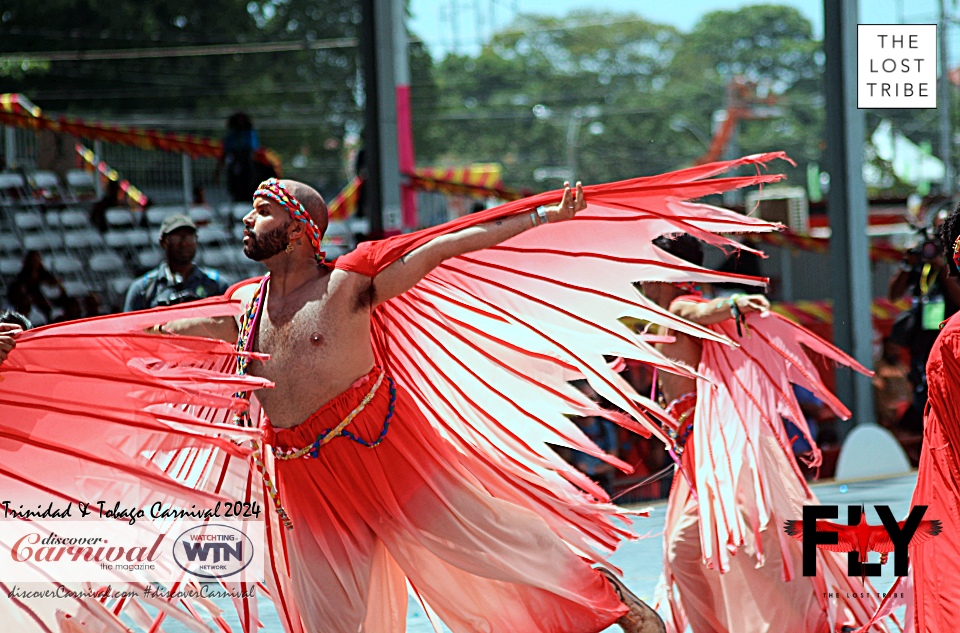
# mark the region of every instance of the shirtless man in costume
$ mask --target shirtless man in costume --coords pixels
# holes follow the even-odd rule
[[[248,344],[246,349],[270,355],[269,362],[251,361],[248,371],[276,384],[255,394],[266,416],[265,443],[281,453],[305,458],[276,462],[277,509],[288,529],[293,597],[304,631],[342,632],[404,630],[405,576],[453,631],[599,631],[616,622],[629,632],[664,631],[663,621],[611,574],[595,569],[578,556],[535,514],[494,497],[474,485],[451,464],[461,458],[453,450],[438,460],[419,448],[422,442],[439,452],[448,450],[411,401],[376,364],[371,341],[371,316],[377,305],[407,291],[444,260],[495,245],[541,223],[567,221],[586,206],[581,188],[566,187],[560,206],[508,217],[437,237],[405,254],[372,277],[351,270],[346,255],[332,268],[323,262],[319,242],[327,224],[327,209],[319,193],[301,182],[269,180],[260,186],[244,223],[243,253],[267,266],[270,274],[251,299],[245,322],[223,317],[183,320],[158,326],[159,333],[195,335]]]

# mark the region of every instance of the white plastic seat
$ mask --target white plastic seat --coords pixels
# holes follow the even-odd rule
[[[104,238],[108,246],[112,248],[133,248],[145,246],[153,244],[154,242],[150,235],[143,229],[130,229],[126,230],[111,231],[105,234]]]
[[[25,235],[23,242],[24,250],[35,250],[39,251],[56,249],[62,247],[63,241],[60,235],[48,232],[42,232]]]
[[[123,270],[125,266],[122,258],[115,254],[107,252],[108,253],[99,253],[92,256],[89,261],[90,269],[98,273],[113,273]]]
[[[0,258],[0,275],[7,276],[12,276],[18,274],[22,267],[22,260],[17,258],[7,257],[5,258]]]
[[[231,210],[232,217],[237,220],[242,220],[252,209],[252,203],[233,203]]]
[[[103,236],[93,229],[81,229],[76,231],[69,231],[64,233],[63,239],[65,248],[77,250],[92,248],[102,248],[105,244]]]
[[[15,226],[22,231],[34,231],[44,229],[44,222],[39,213],[28,211],[23,211],[15,214],[14,219]]]
[[[88,198],[96,196],[96,181],[93,173],[80,169],[72,169],[67,171],[66,176],[66,183],[68,188],[75,196]]]
[[[63,282],[65,292],[68,296],[75,297],[81,297],[89,293],[91,289],[87,283],[80,279],[75,280],[67,280]]]
[[[49,171],[38,171],[28,175],[28,180],[36,195],[40,196],[45,200],[68,201],[73,201],[73,196],[61,186],[60,181],[55,172]]]
[[[106,210],[105,215],[107,225],[111,228],[119,228],[133,226],[134,224],[134,219],[132,214],[129,210],[121,208],[112,208]]]
[[[85,268],[80,259],[71,255],[56,255],[51,260],[51,266],[55,272],[61,275],[72,275],[80,272]]]
[[[21,245],[20,239],[16,236],[9,233],[0,234],[0,251],[5,252],[11,252],[19,250]]]
[[[201,258],[203,265],[215,268],[225,268],[234,266],[236,259],[233,249],[225,248],[210,248],[202,251]]]
[[[226,243],[231,241],[230,233],[221,226],[216,225],[210,226],[201,226],[198,230],[198,243],[202,244],[221,243]]]
[[[68,209],[61,212],[59,218],[60,227],[69,228],[85,228],[89,226],[89,218],[88,214],[81,210],[75,209]]]
[[[109,282],[109,288],[115,295],[120,296],[125,295],[133,281],[131,277],[123,275],[113,277]]]
[[[137,252],[137,261],[139,266],[143,269],[152,269],[159,265],[163,258],[163,254],[161,251],[154,249],[148,249]]]
[[[209,208],[201,206],[194,206],[189,209],[188,216],[197,224],[201,226],[208,224],[214,220],[214,216]]]
[[[148,223],[152,226],[159,226],[166,217],[175,214],[186,214],[186,211],[182,205],[162,205],[160,206],[151,207],[146,210]]]

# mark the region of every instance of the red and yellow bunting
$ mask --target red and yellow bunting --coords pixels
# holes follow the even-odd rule
[[[423,191],[435,191],[452,195],[460,195],[476,199],[495,198],[508,201],[516,200],[528,194],[503,187],[502,178],[502,166],[497,163],[480,163],[462,167],[418,167],[413,174],[404,174],[408,179],[410,188]]]
[[[359,177],[354,177],[352,181],[328,204],[328,216],[331,221],[346,220],[356,213],[358,208],[360,192],[363,185],[363,180]]]
[[[825,324],[832,324],[832,300],[821,300],[819,301],[800,301],[788,303],[784,302],[772,304],[772,310],[806,327],[814,327]],[[871,306],[871,314],[878,329],[884,330],[884,325],[890,323],[904,310],[910,307],[910,299],[899,300],[894,302],[884,298],[875,298]]]
[[[119,173],[104,162],[98,160],[93,151],[79,143],[74,147],[77,153],[83,161],[86,169],[97,172],[97,176],[103,180],[118,182],[121,191],[126,197],[129,206],[142,208],[146,206],[148,201],[147,196],[125,179],[121,179]]]
[[[223,146],[221,141],[187,134],[177,134],[133,127],[91,122],[75,117],[65,116],[52,117],[43,113],[41,109],[20,94],[0,94],[0,124],[28,129],[45,129],[60,133],[65,133],[86,139],[137,147],[146,150],[158,150],[186,154],[194,158],[203,157],[216,159],[221,157]],[[257,161],[271,166],[279,177],[281,165],[278,155],[270,150],[262,148],[253,155]]]

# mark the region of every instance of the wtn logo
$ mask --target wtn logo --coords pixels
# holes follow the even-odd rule
[[[240,573],[252,563],[254,555],[253,541],[243,532],[228,525],[204,524],[188,529],[174,541],[173,553],[175,562],[185,571],[192,575],[205,579],[220,579]]]
[[[221,560],[226,561],[230,561],[231,557],[235,560],[242,561],[244,557],[243,554],[243,541],[236,542],[234,547],[227,543],[206,543],[181,541],[185,551],[186,559],[191,562],[199,560],[205,562],[219,563]],[[213,560],[209,561],[209,555],[212,550],[213,554]]]
[[[803,576],[813,576],[817,575],[816,548],[848,553],[848,576],[881,576],[881,565],[886,564],[889,553],[895,553],[894,573],[899,576],[907,576],[909,563],[908,548],[911,543],[919,544],[939,534],[942,530],[940,520],[922,520],[928,506],[914,506],[905,521],[897,522],[887,505],[874,506],[882,522],[881,526],[872,526],[866,523],[865,513],[861,506],[848,506],[848,524],[844,525],[817,519],[838,518],[838,505],[804,505],[802,521],[786,520],[784,528],[787,533],[803,543]],[[872,551],[881,553],[880,563],[867,563],[868,554]]]

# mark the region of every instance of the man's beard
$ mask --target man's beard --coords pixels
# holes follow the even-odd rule
[[[249,242],[243,247],[244,254],[250,259],[254,261],[263,261],[272,257],[285,250],[289,240],[286,234],[286,227],[279,227],[271,231],[266,232],[259,236],[253,231],[248,228],[247,233],[250,238]]]

